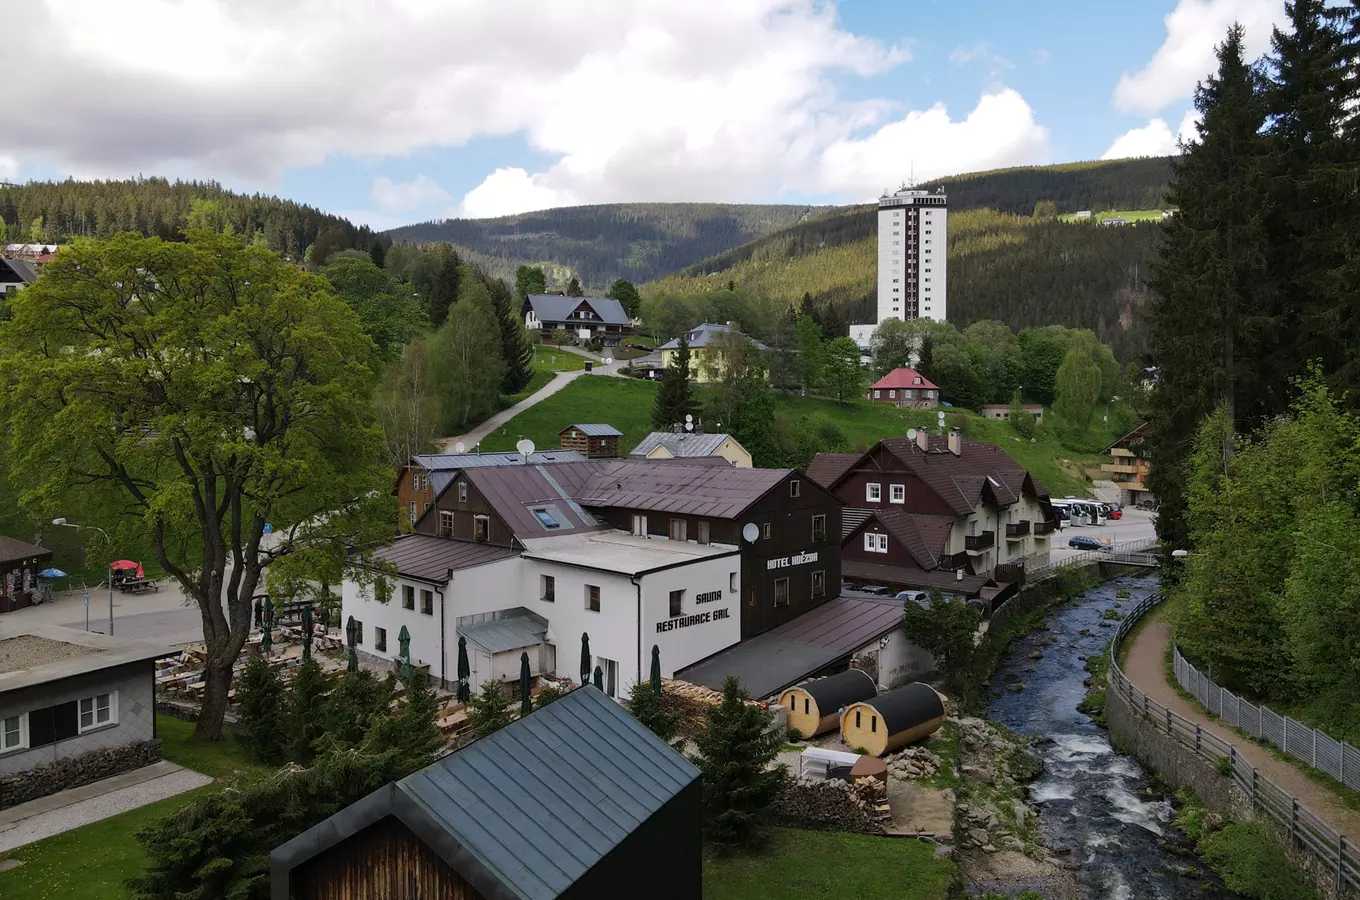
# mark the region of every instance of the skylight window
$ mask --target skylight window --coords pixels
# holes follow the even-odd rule
[[[562,523],[558,521],[550,510],[545,508],[535,508],[530,511],[534,516],[545,529],[555,529],[560,528]]]
[[[988,482],[995,487],[1001,487],[1001,483],[996,479],[992,476],[988,475],[987,478]]]

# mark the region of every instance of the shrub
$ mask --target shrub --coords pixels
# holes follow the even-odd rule
[[[475,738],[486,737],[502,728],[513,720],[511,699],[498,681],[489,679],[483,683],[480,694],[469,701],[468,722]]]
[[[626,705],[630,713],[641,723],[663,741],[668,743],[677,735],[679,728],[679,717],[663,707],[660,699],[653,690],[649,681],[645,680],[633,683]]]
[[[238,715],[243,727],[236,735],[254,759],[267,764],[278,764],[286,759],[286,725],[282,707],[283,690],[276,671],[259,653],[252,653],[242,675],[236,686],[236,700]]]

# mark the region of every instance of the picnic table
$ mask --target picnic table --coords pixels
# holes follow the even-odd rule
[[[118,588],[123,593],[140,594],[155,591],[159,589],[159,585],[155,579],[147,578],[128,578],[116,583]]]

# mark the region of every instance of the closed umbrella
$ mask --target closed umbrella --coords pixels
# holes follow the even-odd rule
[[[457,698],[460,703],[470,702],[470,666],[467,649],[466,638],[460,634],[458,644],[458,652],[457,671],[458,681]]]
[[[590,652],[588,633],[583,632],[580,668],[580,682],[583,686],[590,682],[592,656]]]
[[[522,652],[521,657],[520,685],[521,701],[521,717],[529,715],[532,710],[530,665],[527,652]]]
[[[352,673],[358,671],[358,661],[356,648],[358,633],[358,625],[352,614],[348,619],[346,626],[346,633],[348,648],[348,671]]]
[[[658,701],[661,697],[662,686],[661,683],[661,671],[659,655],[659,647],[655,644],[652,649],[651,672],[650,677],[652,690]]]
[[[409,686],[411,679],[411,666],[409,654],[409,646],[411,638],[407,625],[403,625],[399,632],[398,639],[400,646],[400,651],[399,655],[402,661],[401,665],[400,676],[403,683]]]
[[[603,690],[603,673],[601,667],[597,665],[594,670],[593,682],[595,687],[598,689]]]
[[[311,661],[311,651],[313,639],[313,612],[311,602],[304,605],[301,611],[301,620],[303,633],[302,638],[303,643],[302,660],[304,664]]]
[[[272,649],[273,608],[271,600],[267,596],[263,602],[263,621],[261,643],[261,648],[267,656]]]

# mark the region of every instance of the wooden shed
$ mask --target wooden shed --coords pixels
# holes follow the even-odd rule
[[[806,739],[839,727],[839,711],[853,704],[873,698],[877,695],[877,687],[873,678],[862,670],[849,669],[844,672],[789,688],[781,693],[779,701],[788,711],[788,725]]]
[[[562,430],[559,435],[561,449],[575,451],[589,458],[619,458],[621,454],[619,442],[622,434],[619,430],[607,424],[588,423],[584,424],[573,424]]]
[[[842,738],[851,748],[864,748],[870,755],[881,756],[927,737],[939,728],[947,715],[945,699],[927,684],[915,682],[864,701],[852,704],[846,710],[841,726]]]
[[[587,685],[405,778],[381,788],[275,849],[270,855],[271,900],[617,900],[629,900],[644,895],[655,900],[692,900],[702,895],[701,780],[697,769],[596,688]]]

